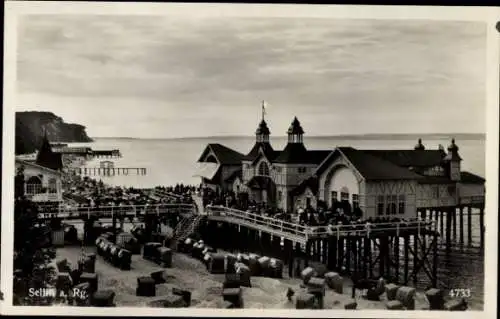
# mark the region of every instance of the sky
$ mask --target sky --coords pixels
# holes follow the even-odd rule
[[[160,16],[34,15],[21,17],[18,28],[17,83],[17,111],[33,110],[50,111],[67,121],[84,125],[91,137],[118,137],[163,138],[229,135],[253,135],[261,116],[261,100],[268,104],[266,118],[273,136],[283,136],[295,115],[299,118],[307,136],[378,133],[485,133],[486,99],[486,25],[478,22],[446,22],[415,20],[347,20],[316,18],[243,18],[236,17],[188,18]]]

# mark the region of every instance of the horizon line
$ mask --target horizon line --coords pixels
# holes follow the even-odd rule
[[[401,137],[420,136],[424,137],[435,136],[448,136],[451,138],[454,136],[486,136],[486,133],[482,132],[447,132],[445,133],[373,133],[351,134],[314,135],[310,135],[307,137],[316,138],[352,138],[387,137]],[[91,136],[92,139],[133,139],[156,140],[163,140],[167,139],[171,140],[178,139],[200,139],[223,138],[246,138],[255,137],[255,135],[213,135],[209,136],[190,136],[168,137],[138,137],[116,136]],[[269,138],[286,138],[288,135],[274,135]]]

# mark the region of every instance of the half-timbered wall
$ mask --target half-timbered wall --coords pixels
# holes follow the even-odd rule
[[[458,186],[458,193],[460,197],[483,196],[485,195],[485,185],[483,184],[471,184],[459,183]]]
[[[286,164],[285,181],[285,185],[288,187],[294,186],[298,186],[302,181],[311,176],[313,171],[316,167],[316,165],[306,164]]]
[[[360,205],[364,212],[364,217],[386,217],[409,218],[415,218],[417,205],[416,206],[417,194],[417,181],[403,180],[399,181],[393,180],[389,180],[385,181],[366,181],[364,194],[360,195],[360,200],[364,205]],[[391,205],[395,205],[392,210]]]
[[[452,206],[456,205],[456,201],[457,195],[456,188],[455,184],[419,184],[417,190],[417,208],[434,207]]]
[[[296,211],[300,208],[305,208],[309,197],[310,201],[310,204],[312,208],[316,209],[317,207],[317,196],[312,191],[308,186],[301,195],[295,197],[294,200],[294,210]]]
[[[254,166],[252,166],[250,161],[243,161],[242,166],[242,171],[243,183],[247,183],[254,175],[255,174],[255,170]]]

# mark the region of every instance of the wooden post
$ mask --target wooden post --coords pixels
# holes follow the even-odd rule
[[[371,254],[370,249],[369,251],[370,245],[370,238],[367,236],[366,235],[363,239],[363,245],[362,264],[362,268],[363,278],[367,278],[368,276],[368,271],[369,265],[368,258],[368,254]]]
[[[288,276],[291,278],[293,278],[294,255],[293,248],[293,243],[291,240],[287,239],[285,239],[284,245],[287,256],[288,270]]]
[[[407,285],[409,280],[408,275],[409,277],[409,237],[410,236],[406,235],[404,237],[404,285]]]
[[[386,241],[384,237],[379,237],[379,275],[380,277],[384,277],[385,276],[385,272],[386,250]]]
[[[305,262],[305,266],[306,269],[309,265],[309,261],[311,256],[311,244],[312,244],[311,240],[307,240],[306,245],[305,257],[304,264]]]
[[[451,208],[452,216],[452,229],[453,233],[452,237],[454,240],[455,241],[457,237],[457,224],[456,220],[457,214],[455,206],[452,210]]]
[[[369,277],[371,278],[373,277],[373,273],[372,256],[372,245],[373,243],[371,238],[369,238],[368,241],[367,251],[368,253],[367,258],[368,256],[368,265]]]
[[[397,234],[394,238],[394,257],[395,273],[394,275],[396,279],[396,282],[399,283],[399,252],[400,238]]]
[[[472,211],[471,207],[467,207],[467,219],[468,226],[467,224],[468,242],[468,246],[472,246]]]
[[[484,236],[485,232],[484,217],[484,207],[481,207],[480,210],[480,215],[479,213],[480,221],[480,246],[482,250],[484,247]]]
[[[413,237],[413,254],[414,252],[413,261],[413,270],[414,268],[413,275],[413,282],[415,286],[417,282],[417,277],[416,268],[417,270],[419,260],[418,255],[418,235],[414,234]]]
[[[321,239],[322,245],[322,263],[326,265],[328,265],[328,248],[329,244],[327,240],[325,239]]]
[[[317,239],[315,240],[316,244],[316,254],[315,260],[322,262],[322,257],[321,259],[322,254],[321,243],[321,239]]]
[[[332,270],[337,269],[337,248],[338,242],[337,244],[337,239],[334,235],[329,238],[328,249],[328,263],[327,265],[328,269]]]
[[[276,258],[278,258],[283,260],[285,259],[284,257],[283,250],[281,246],[281,237],[277,236],[273,236],[272,240],[272,244],[271,255]]]
[[[459,220],[460,226],[459,224],[460,232],[460,244],[463,245],[464,243],[464,231],[463,226],[464,228],[463,215],[463,209],[461,206],[459,209]]]
[[[451,248],[451,212],[448,208],[446,219],[446,249],[448,252]]]
[[[301,243],[296,242],[295,245],[295,251],[296,267],[295,266],[296,275],[294,276],[299,277],[300,277],[301,273],[300,260],[297,260],[297,256],[298,257],[302,255],[300,244]]]
[[[350,236],[349,235],[346,239],[346,250],[345,254],[346,256],[345,267],[348,274],[352,273],[351,272],[351,252],[352,248],[351,241],[352,240]]]
[[[340,237],[338,240],[338,247],[337,249],[338,253],[337,264],[337,268],[339,272],[341,271],[344,264],[344,237]]]
[[[441,238],[444,238],[445,234],[444,231],[444,224],[445,220],[444,217],[444,211],[441,210],[440,213],[440,232]]]
[[[433,241],[433,256],[432,275],[432,282],[433,288],[437,288],[437,272],[438,262],[437,257],[438,259],[437,244],[437,234],[434,234]]]

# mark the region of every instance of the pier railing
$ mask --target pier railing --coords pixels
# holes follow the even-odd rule
[[[112,206],[88,207],[67,207],[61,206],[51,211],[43,212],[39,213],[39,218],[44,219],[56,218],[71,219],[76,219],[94,216],[100,218],[112,218],[116,216],[129,216],[162,215],[172,213],[181,213],[179,214],[193,213],[195,209],[195,206],[191,204],[155,204],[153,205],[134,205]]]
[[[230,222],[255,229],[268,232],[274,235],[286,237],[295,241],[305,242],[309,239],[316,238],[326,238],[334,236],[340,237],[349,236],[365,236],[369,237],[373,234],[392,233],[399,235],[409,231],[415,233],[419,234],[429,230],[435,230],[436,224],[432,221],[426,221],[418,219],[404,221],[372,224],[372,223],[345,225],[307,226],[274,218],[220,206],[208,206],[204,209],[210,219]]]

